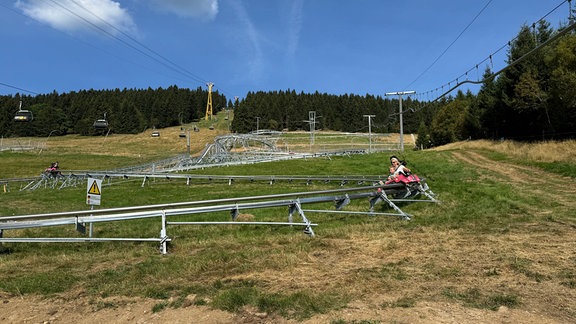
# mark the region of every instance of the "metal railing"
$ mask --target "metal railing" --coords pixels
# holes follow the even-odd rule
[[[312,228],[318,224],[313,223],[306,217],[305,212],[320,212],[394,216],[406,219],[411,219],[411,215],[404,212],[393,202],[398,201],[409,201],[405,199],[389,199],[387,195],[399,195],[410,189],[400,183],[380,186],[367,186],[352,188],[343,188],[328,190],[230,198],[139,206],[42,214],[36,214],[0,217],[0,243],[33,242],[92,242],[115,241],[135,241],[156,242],[160,244],[160,253],[167,254],[167,245],[171,240],[167,233],[167,225],[215,225],[219,224],[232,225],[266,225],[297,226],[304,227],[304,233],[312,237],[315,235]],[[93,237],[93,224],[103,222],[125,221],[145,218],[161,218],[160,235],[156,237],[141,238],[127,237],[122,238],[114,237]],[[85,235],[87,224],[89,228],[88,237],[47,237],[43,238],[25,237],[16,237],[8,238],[4,237],[4,231],[66,225],[74,225],[77,231]],[[288,210],[288,221],[254,222],[237,221],[240,210],[260,209],[286,206]],[[229,212],[231,220],[227,221],[168,221],[167,219],[176,216],[223,212]],[[351,200],[370,197],[370,208],[364,212],[348,212],[342,210]],[[306,210],[301,207],[305,204],[313,204],[333,202],[335,209],[331,210]],[[381,201],[386,202],[396,213],[380,213],[374,212],[374,205]],[[410,200],[438,202],[420,186],[410,197],[422,194],[427,196],[429,200]],[[293,222],[293,214],[299,214],[301,222]]]
[[[203,175],[180,173],[150,173],[103,171],[68,170],[64,170],[56,177],[50,175],[44,174],[37,178],[32,178],[22,179],[26,184],[21,187],[20,190],[35,190],[40,188],[49,189],[61,189],[85,184],[84,180],[88,178],[111,179],[142,179],[142,187],[151,179],[181,180],[185,181],[186,185],[190,185],[194,180],[211,181],[225,181],[230,185],[235,182],[240,181],[261,181],[273,184],[278,181],[295,182],[302,182],[309,185],[315,182],[329,183],[336,182],[342,186],[349,183],[355,183],[358,185],[375,182],[382,180],[382,176],[375,175],[371,176],[348,175],[338,176],[302,176],[280,175],[249,175],[245,176],[229,175]],[[18,179],[11,179],[14,182]]]

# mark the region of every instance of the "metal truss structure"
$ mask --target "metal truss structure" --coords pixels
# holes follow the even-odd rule
[[[187,154],[182,154],[166,159],[145,164],[111,170],[99,171],[64,170],[57,176],[49,174],[43,174],[36,179],[28,179],[27,184],[19,190],[52,189],[60,189],[71,186],[75,186],[86,177],[97,176],[104,178],[113,177],[141,177],[145,179],[160,177],[172,178],[177,177],[189,179],[194,176],[186,175],[173,175],[174,172],[183,172],[201,168],[247,164],[251,164],[272,161],[320,157],[327,157],[339,155],[364,154],[365,150],[357,149],[318,153],[296,153],[277,145],[282,132],[278,132],[262,130],[251,134],[233,134],[218,136],[212,144],[208,144],[198,157],[192,157]]]
[[[14,182],[26,183],[19,190],[54,189],[60,189],[79,184],[86,176],[97,175],[103,177],[142,177],[147,179],[156,177],[160,174],[170,178],[174,177],[172,173],[212,167],[259,163],[263,162],[296,159],[322,157],[330,158],[331,156],[361,154],[367,153],[366,149],[356,148],[341,149],[316,153],[300,153],[290,151],[287,145],[280,143],[282,132],[266,130],[260,130],[249,134],[230,134],[216,137],[213,143],[208,144],[198,156],[194,157],[187,154],[180,154],[176,156],[154,162],[111,170],[90,171],[80,170],[63,170],[56,176],[49,174],[41,174],[38,178],[15,179],[0,179],[5,190],[9,190],[9,183]],[[184,176],[189,180],[191,176]]]
[[[193,157],[187,154],[181,154],[167,159],[130,167],[116,169],[112,171],[119,172],[158,173],[178,172],[215,166],[256,163],[275,160],[301,158],[311,156],[310,154],[299,154],[290,152],[277,146],[277,143],[280,138],[280,132],[266,131],[268,132],[259,131],[261,132],[250,134],[229,134],[216,137],[213,143],[208,144],[205,148],[197,157]]]

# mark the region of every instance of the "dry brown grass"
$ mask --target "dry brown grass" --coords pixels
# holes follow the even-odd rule
[[[52,137],[47,142],[47,150],[62,152],[71,152],[85,154],[103,155],[112,156],[145,157],[156,156],[173,156],[187,151],[187,139],[179,136],[181,132],[180,127],[171,127],[158,130],[160,133],[160,137],[151,137],[152,129],[139,134],[114,134],[107,136],[96,136],[98,137],[73,135],[58,137]],[[215,137],[224,133],[224,130],[211,130],[204,128],[198,132],[190,131],[190,152],[193,154],[201,152],[206,144],[213,142]]]
[[[71,135],[59,137],[52,137],[47,140],[45,150],[62,153],[74,153],[113,156],[122,156],[138,158],[167,157],[187,152],[187,139],[179,136],[182,132],[180,126],[159,129],[161,137],[151,137],[152,129],[139,134],[112,134],[108,136],[89,136]],[[368,137],[361,134],[346,136],[342,135],[332,141],[329,137],[334,132],[317,132],[314,150],[331,150],[341,148],[368,148]],[[206,145],[213,142],[215,137],[230,133],[222,128],[211,130],[202,127],[199,132],[190,131],[190,151],[192,155],[197,155],[204,149]],[[300,132],[301,136],[287,140],[282,140],[277,144],[282,148],[288,147],[291,151],[304,152],[309,150],[310,132]],[[371,138],[375,149],[380,145],[397,145],[399,141],[399,134],[375,135]],[[414,136],[406,133],[404,140],[407,147],[414,144]],[[38,141],[38,139],[21,138],[20,142],[27,143],[32,140]],[[184,125],[185,129],[191,129],[193,125]]]
[[[576,161],[576,140],[558,141],[550,141],[535,143],[525,143],[512,141],[508,140],[502,141],[477,140],[475,141],[468,141],[453,143],[434,149],[435,150],[467,149],[478,150],[487,150],[507,154],[515,158],[531,160],[539,162],[572,162]]]
[[[389,150],[399,150],[400,134],[396,133],[386,134],[372,133],[371,140],[368,133],[342,133],[330,131],[319,131],[315,132],[314,141],[314,145],[310,147],[311,136],[309,131],[297,131],[291,132],[287,136],[282,137],[278,144],[279,147],[288,149],[294,152],[326,152],[342,150],[357,150],[361,149],[366,150],[372,149],[376,151]],[[414,147],[416,138],[414,134],[404,134],[404,144],[407,149]]]

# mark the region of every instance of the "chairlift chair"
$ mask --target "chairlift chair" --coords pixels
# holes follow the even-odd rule
[[[93,127],[96,129],[102,130],[103,129],[107,129],[109,125],[106,119],[99,119],[94,122]]]
[[[108,129],[109,125],[107,120],[106,117],[106,111],[104,114],[104,118],[102,119],[98,119],[94,122],[93,127],[98,130],[103,130]]]
[[[33,120],[33,114],[31,111],[27,110],[19,110],[14,117],[14,121],[19,122],[29,122]]]
[[[31,111],[27,110],[23,110],[21,109],[22,105],[22,101],[20,101],[19,108],[19,109],[15,115],[14,117],[14,121],[19,122],[29,122],[33,120],[33,114]]]

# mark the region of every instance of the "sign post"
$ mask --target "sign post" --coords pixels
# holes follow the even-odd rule
[[[88,178],[87,187],[87,194],[86,203],[91,206],[91,210],[93,210],[95,205],[100,205],[101,201],[101,196],[102,180],[92,178]],[[93,224],[94,223],[90,222],[89,233],[89,237],[92,237],[93,231]]]
[[[102,180],[98,179],[90,178],[88,178],[87,187],[87,196],[86,203],[93,206],[94,205],[100,205],[101,201],[101,188]]]

